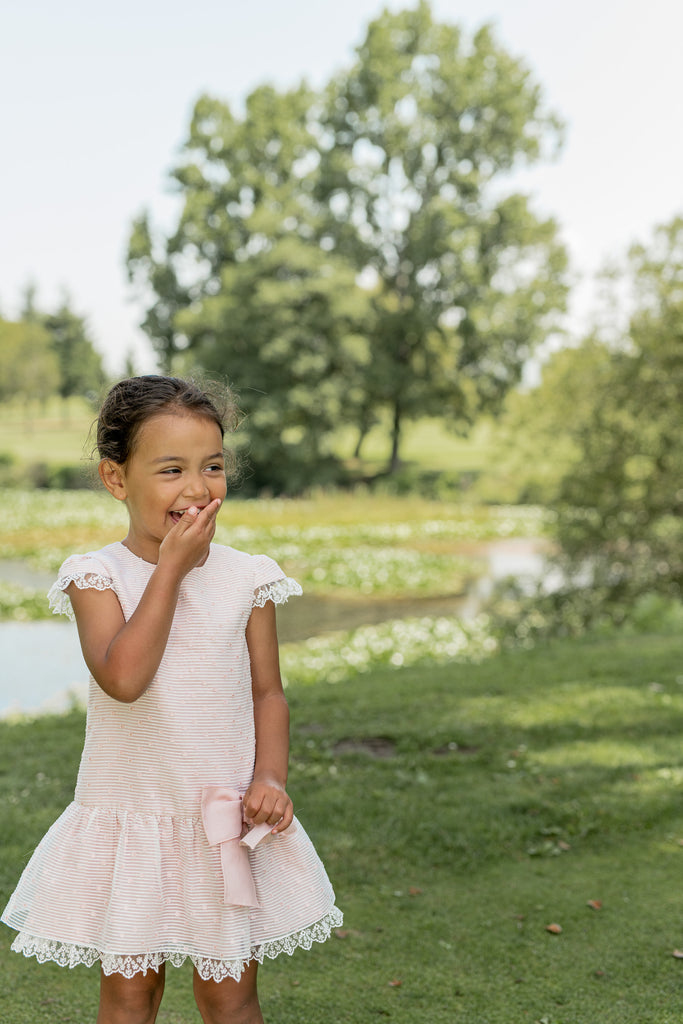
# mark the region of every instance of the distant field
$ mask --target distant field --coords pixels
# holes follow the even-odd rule
[[[87,403],[79,399],[61,400],[53,399],[43,405],[0,404],[0,456],[7,455],[24,464],[42,462],[52,465],[77,464],[90,456],[88,435],[96,413]],[[492,424],[483,421],[466,439],[447,431],[438,420],[426,419],[407,425],[401,453],[404,461],[426,471],[469,472],[483,472],[490,463],[494,448]],[[362,466],[369,475],[385,468],[389,456],[390,442],[386,432],[376,426],[366,437],[362,452]],[[344,430],[339,433],[338,453],[346,459],[352,456],[356,441],[355,432]]]
[[[445,428],[441,421],[434,419],[424,419],[406,424],[401,449],[401,456],[404,463],[416,465],[425,470],[466,472],[483,471],[490,462],[493,451],[493,427],[490,421],[483,421],[466,437],[462,437]],[[388,462],[391,444],[388,431],[378,424],[365,438],[362,450],[362,461],[369,471],[381,471]],[[345,430],[340,432],[338,449],[341,455],[350,459],[357,439],[355,432]]]
[[[0,405],[0,455],[9,455],[18,461],[26,463],[44,462],[52,465],[75,464],[83,459],[90,427],[95,417],[95,411],[83,401],[74,398],[67,401],[53,399],[43,405],[5,404]]]

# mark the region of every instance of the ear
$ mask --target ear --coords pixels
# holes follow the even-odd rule
[[[115,499],[122,501],[127,497],[127,492],[123,467],[119,464],[108,459],[103,459],[99,464],[98,469],[99,475],[105,487]]]

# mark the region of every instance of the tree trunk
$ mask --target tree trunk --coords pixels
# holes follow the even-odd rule
[[[388,470],[390,474],[396,472],[400,465],[399,451],[402,411],[400,403],[397,399],[394,406],[394,412],[392,430],[392,450]]]

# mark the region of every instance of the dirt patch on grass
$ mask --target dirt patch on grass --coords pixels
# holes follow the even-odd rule
[[[350,754],[361,753],[377,758],[390,758],[396,756],[396,748],[393,741],[385,737],[367,737],[365,738],[346,738],[338,741],[332,748],[334,754]]]

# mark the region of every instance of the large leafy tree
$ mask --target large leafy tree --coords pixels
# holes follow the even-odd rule
[[[525,67],[497,44],[489,28],[482,28],[471,41],[455,26],[436,23],[426,2],[409,11],[383,14],[371,24],[352,67],[338,75],[327,90],[319,193],[329,207],[325,230],[336,247],[374,286],[371,372],[366,380],[366,410],[388,407],[392,425],[392,466],[398,462],[401,427],[405,419],[422,415],[443,416],[456,425],[468,424],[483,409],[496,409],[508,389],[518,382],[523,365],[537,343],[545,338],[565,300],[565,254],[552,221],[536,218],[525,196],[511,192],[505,177],[520,164],[538,159],[545,143],[558,139],[558,124],[542,107],[540,90]]]
[[[505,190],[500,183],[519,162],[538,158],[545,138],[557,137],[557,125],[542,109],[539,91],[524,67],[496,45],[488,29],[469,41],[455,27],[436,24],[425,2],[412,11],[383,15],[371,25],[354,64],[318,96],[304,86],[282,93],[264,86],[248,96],[243,117],[210,96],[197,102],[183,156],[173,172],[183,203],[177,227],[165,238],[155,233],[145,214],[133,224],[128,267],[149,298],[145,326],[166,368],[196,364],[228,375],[240,391],[253,458],[293,481],[290,464],[312,465],[330,458],[332,433],[344,422],[356,425],[360,438],[377,417],[390,418],[392,466],[398,465],[402,424],[410,417],[438,415],[463,428],[483,409],[496,408],[505,392],[519,379],[522,365],[563,304],[565,255],[552,222],[535,218],[525,197]]]
[[[367,342],[360,331],[367,329],[367,296],[356,283],[353,269],[335,253],[327,252],[317,244],[319,209],[312,195],[319,161],[310,113],[315,97],[304,87],[282,94],[263,86],[248,96],[244,117],[235,116],[226,104],[205,96],[196,105],[183,158],[173,173],[183,195],[183,208],[176,231],[166,240],[156,240],[145,216],[135,223],[129,249],[129,271],[155,296],[144,322],[166,368],[196,366],[228,377],[238,390],[257,484],[288,490],[301,489],[306,475],[333,461],[328,440],[341,421],[350,419],[360,399],[359,372],[369,359]]]
[[[679,217],[656,231],[650,244],[632,247],[621,283],[622,293],[632,295],[634,306],[626,333],[617,344],[612,339],[600,375],[588,385],[594,398],[589,414],[567,422],[580,456],[563,482],[558,529],[563,548],[584,578],[588,570],[593,583],[605,596],[628,604],[636,595],[651,591],[677,596],[683,592],[683,449],[681,442],[683,398],[683,219]]]

